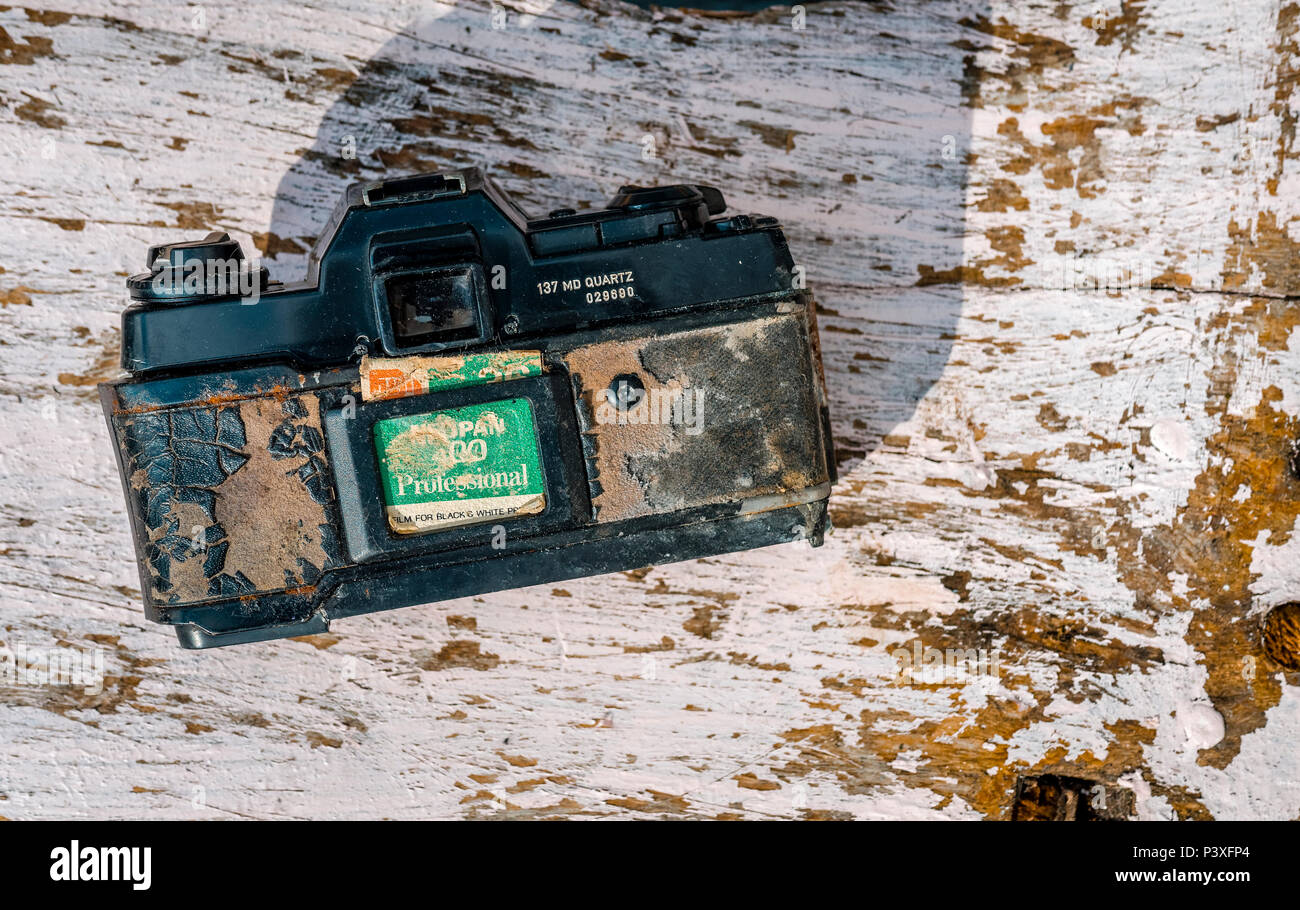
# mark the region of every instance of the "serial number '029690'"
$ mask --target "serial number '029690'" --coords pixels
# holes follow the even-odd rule
[[[585,303],[600,303],[631,298],[635,296],[633,271],[627,270],[585,276],[578,278],[542,281],[537,283],[538,295],[545,296],[561,292],[568,293],[585,291]]]

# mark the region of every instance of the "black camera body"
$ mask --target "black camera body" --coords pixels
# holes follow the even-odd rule
[[[722,195],[710,186],[624,187],[606,209],[530,220],[477,169],[352,185],[317,243],[303,284],[271,283],[224,234],[150,249],[150,271],[127,280],[133,301],[122,316],[122,362],[131,377],[101,385],[100,392],[124,485],[148,618],[175,626],[182,646],[200,648],[321,632],[340,617],[804,539],[821,544],[835,467],[813,305],[774,218],[725,216]]]

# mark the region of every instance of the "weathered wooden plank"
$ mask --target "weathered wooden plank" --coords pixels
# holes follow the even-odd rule
[[[0,141],[9,152],[0,212],[8,248],[0,278],[0,382],[6,439],[0,471],[0,575],[5,645],[103,647],[110,679],[100,696],[54,687],[4,688],[0,816],[335,816],[596,815],[1004,817],[1020,774],[1066,774],[1133,790],[1139,816],[1297,817],[1297,681],[1262,656],[1257,625],[1266,609],[1295,597],[1295,479],[1285,467],[1299,412],[1291,338],[1296,275],[1295,4],[990,4],[809,4],[806,30],[794,30],[784,9],[739,19],[639,10],[615,3],[510,5],[506,29],[493,29],[488,4],[366,12],[347,2],[206,10],[203,24],[156,6],[77,2],[56,11],[0,11]],[[791,546],[344,621],[329,636],[224,652],[188,654],[142,620],[119,489],[91,385],[114,373],[123,276],[139,267],[146,244],[224,228],[273,255],[277,277],[292,278],[343,184],[361,176],[482,163],[533,211],[604,198],[621,182],[713,181],[736,208],[779,215],[823,305],[822,337],[844,477],[833,500],[838,529],[822,550]],[[896,647],[990,649],[1001,673],[923,685],[899,676]]]

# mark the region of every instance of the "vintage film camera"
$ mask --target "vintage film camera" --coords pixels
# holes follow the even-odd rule
[[[529,218],[476,168],[351,186],[316,244],[305,283],[285,286],[270,282],[224,234],[150,249],[149,272],[127,280],[133,301],[122,316],[122,363],[131,376],[99,387],[126,494],[148,618],[175,626],[183,647],[202,648],[325,631],[331,620],[369,612],[804,539],[821,544],[835,468],[813,306],[775,218],[723,214],[722,194],[707,186],[623,187],[606,209]]]

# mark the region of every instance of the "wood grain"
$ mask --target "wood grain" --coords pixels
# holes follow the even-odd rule
[[[645,10],[616,2],[506,3],[506,28],[494,29],[488,3],[365,5],[351,0],[204,6],[204,20],[161,4],[67,1],[52,9],[0,11],[0,142],[5,150],[0,287],[0,589],[5,647],[103,649],[109,679],[100,695],[49,685],[0,687],[0,815],[8,817],[1009,817],[1020,777],[1054,775],[1131,791],[1138,818],[1300,817],[1300,679],[1264,653],[1260,621],[1270,607],[1297,598],[1299,482],[1287,464],[1300,428],[1300,365],[1290,346],[1300,285],[1300,149],[1296,136],[1300,4],[1280,2],[809,4],[803,31],[782,7],[746,17]],[[842,476],[832,501],[837,529],[822,549],[788,546],[346,620],[324,636],[196,655],[142,619],[121,492],[92,386],[115,373],[124,276],[139,269],[147,245],[224,229],[267,255],[276,278],[293,279],[343,185],[355,178],[479,163],[531,211],[602,202],[621,183],[700,181],[720,185],[733,209],[778,215],[817,296]],[[900,675],[896,648],[989,650],[999,673],[931,683]]]

